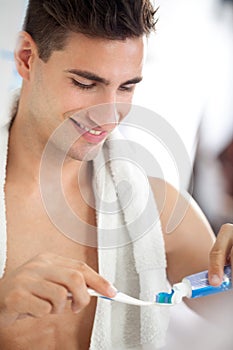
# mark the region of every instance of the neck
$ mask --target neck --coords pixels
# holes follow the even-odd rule
[[[10,134],[8,148],[7,177],[7,181],[13,183],[17,180],[22,185],[24,185],[31,190],[38,189],[39,183],[41,162],[45,146],[46,146],[47,140],[41,137],[37,130],[33,130],[28,121],[29,119],[24,117],[22,113],[19,104],[19,108],[10,130]],[[81,174],[79,180],[79,184],[85,182],[85,179],[90,172],[90,162],[83,162],[66,158],[62,165],[62,178],[63,186],[67,187],[71,183],[77,182],[77,174]],[[56,160],[63,156],[54,148],[54,157],[49,159],[54,163],[49,166],[56,166]]]

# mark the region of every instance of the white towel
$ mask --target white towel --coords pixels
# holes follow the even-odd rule
[[[6,161],[7,157],[8,137],[8,127],[9,126],[5,125],[0,128],[0,276],[2,276],[4,272],[6,261],[6,224],[5,201],[5,196],[4,189],[6,173]]]
[[[97,212],[100,273],[113,283],[120,291],[145,300],[153,300],[157,292],[167,289],[165,249],[161,228],[156,207],[146,174],[133,160],[133,150],[116,130],[104,145],[103,149],[94,160],[94,170],[93,185],[95,193]],[[91,346],[91,350],[124,349],[132,348],[137,349],[143,349],[143,345],[154,349],[164,346],[166,332],[168,324],[168,310],[164,308],[152,307],[134,307],[126,305],[121,305],[115,302],[110,303],[105,300],[98,300],[97,311],[97,316],[95,320]]]
[[[6,169],[8,149],[9,129],[12,118],[16,115],[16,112],[18,104],[19,94],[19,89],[12,94],[12,95],[8,96],[8,101],[5,108],[7,112],[5,116],[0,116],[0,278],[3,276],[6,264],[7,254],[7,243],[6,220],[5,197],[5,191],[4,189],[5,185],[6,173]]]
[[[120,291],[145,300],[153,300],[157,292],[167,289],[165,248],[160,223],[153,218],[158,218],[157,210],[149,184],[143,171],[133,164],[130,160],[131,149],[127,147],[125,142],[116,130],[112,135],[94,161],[93,187],[95,194],[97,210],[99,272],[116,286]],[[90,350],[125,350],[129,348],[138,349],[154,349],[164,346],[169,317],[167,309],[162,307],[142,307],[130,306],[102,299],[98,300],[91,341]],[[14,97],[9,116],[0,122],[0,277],[3,277],[7,256],[7,237],[4,188],[5,184],[9,129],[10,122],[16,111],[18,98]]]

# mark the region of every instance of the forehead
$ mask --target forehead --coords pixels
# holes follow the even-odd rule
[[[110,40],[106,39],[89,37],[79,33],[71,33],[68,38],[65,46],[63,50],[53,53],[52,56],[56,55],[57,59],[62,60],[63,64],[66,65],[65,69],[76,68],[81,68],[85,70],[90,70],[96,72],[102,76],[104,76],[108,73],[119,75],[120,70],[121,75],[128,74],[137,74],[141,71],[143,63],[145,44],[145,37],[129,38],[122,40]]]

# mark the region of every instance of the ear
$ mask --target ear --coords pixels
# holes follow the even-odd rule
[[[19,33],[17,42],[14,54],[17,71],[24,80],[30,80],[30,75],[32,67],[32,64],[34,60],[35,56],[38,56],[37,52],[37,48],[35,43],[31,36],[27,32],[23,31]]]

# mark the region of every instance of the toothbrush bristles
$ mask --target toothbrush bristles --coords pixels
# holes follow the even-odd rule
[[[172,293],[161,292],[156,295],[156,303],[162,303],[171,304],[172,302],[172,296],[174,293],[174,291],[170,292]]]

